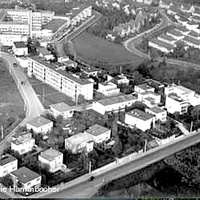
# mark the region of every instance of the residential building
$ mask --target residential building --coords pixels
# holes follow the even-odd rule
[[[165,33],[170,36],[171,36],[178,41],[178,40],[182,40],[185,36],[180,33],[179,31],[172,29],[171,29]]]
[[[185,26],[177,26],[179,27],[175,27],[174,30],[179,31],[181,34],[186,36],[187,35],[190,33],[190,29],[189,31]]]
[[[117,88],[117,85],[111,82],[107,82],[105,83],[103,82],[98,84],[98,90],[96,90],[106,96],[111,96],[116,95],[120,93],[120,88]]]
[[[200,40],[200,34],[194,31],[191,31],[188,35],[188,36],[193,38],[197,40]]]
[[[22,42],[14,42],[13,45],[13,51],[16,56],[23,56],[28,55],[28,48],[26,44],[27,43],[20,41]]]
[[[175,93],[170,93],[170,94],[166,96],[166,99],[165,106],[168,112],[172,114],[176,112],[180,113],[178,114],[183,114],[187,112],[188,110],[188,108],[190,104],[188,100],[182,98]]]
[[[159,7],[163,8],[168,9],[172,6],[173,6],[173,3],[170,1],[164,0],[160,0],[159,3]]]
[[[88,76],[97,76],[101,71],[101,70],[95,67],[90,66],[88,67],[82,67],[81,70],[82,71]]]
[[[54,173],[62,169],[63,163],[63,153],[60,152],[54,149],[50,148],[51,149],[48,149],[40,153],[39,157],[38,155],[38,160],[39,160],[43,167],[47,167],[47,168],[49,172]]]
[[[155,106],[151,108],[145,108],[145,112],[150,114],[154,116],[155,116],[155,121],[161,120],[159,121],[164,122],[165,122],[167,117],[167,111],[157,106]]]
[[[181,10],[184,12],[190,13],[194,13],[195,11],[195,7],[193,5],[187,4],[183,4],[185,5],[181,5]]]
[[[179,17],[177,20],[180,25],[185,26],[186,26],[189,21],[189,19],[188,18],[184,16],[185,17]]]
[[[168,53],[173,52],[174,46],[174,45],[169,44],[160,40],[153,38],[155,39],[150,40],[148,44],[150,48],[151,47],[154,48],[164,53]]]
[[[197,22],[193,21],[188,21],[185,26],[186,26],[187,29],[191,31],[195,31],[199,33],[200,33],[199,24]]]
[[[39,117],[36,117],[27,122],[26,125],[27,129],[30,130],[32,129],[35,133],[43,133],[45,134],[51,131],[53,127],[53,123],[52,121],[41,116],[37,116]]]
[[[185,36],[185,39],[184,37],[183,42],[187,45],[195,48],[200,49],[200,41],[199,40],[194,38],[195,37]]]
[[[110,139],[111,137],[111,130],[107,128],[97,124],[95,124],[85,131],[85,133],[90,134],[92,137],[94,142],[97,143],[101,143],[106,141]]]
[[[94,144],[93,139],[93,138],[90,134],[86,133],[79,133],[77,134],[72,136],[66,139],[65,140],[65,149],[67,149],[71,151],[71,152],[75,154],[78,153],[83,152],[81,151],[86,151],[88,153],[92,151],[93,149]]]
[[[41,47],[37,48],[37,49],[39,53],[39,56],[42,57],[43,57],[47,60],[53,60],[54,58],[53,54],[47,50],[47,49],[43,47]]]
[[[155,122],[155,117],[153,115],[146,113],[145,112],[138,109],[135,109],[125,114],[125,123],[129,125],[134,126],[139,129],[143,131],[145,131],[152,128],[153,126],[154,128]]]
[[[154,92],[150,91],[145,91],[147,92],[139,93],[138,94],[138,100],[142,102],[149,107],[153,107],[157,105],[161,102],[161,95],[158,94]]]
[[[40,175],[35,172],[31,170],[26,167],[22,167],[10,173],[10,175],[13,181],[14,187],[21,189],[22,189],[23,192],[25,192],[29,190],[34,187],[39,188],[41,185],[41,179],[42,179],[41,175]]]
[[[137,84],[134,88],[134,91],[137,93],[151,92],[155,92],[155,88],[146,83],[138,85]]]
[[[17,60],[19,64],[22,68],[27,68],[28,64],[28,58],[26,57],[16,57]]]
[[[52,113],[54,117],[58,117],[60,115],[65,119],[67,119],[73,116],[75,109],[76,111],[76,106],[70,106],[63,102],[58,103],[49,105],[51,113]]]
[[[175,44],[177,40],[172,37],[172,36],[167,35],[163,33],[163,34],[160,35],[156,38],[161,41],[169,44],[175,46]]]
[[[93,83],[85,79],[82,79],[78,76],[74,74],[66,72],[66,66],[64,65],[59,66],[58,64],[53,63],[49,63],[46,61],[44,61],[41,57],[36,56],[29,58],[28,73],[29,77],[30,76],[34,75],[36,79],[37,79],[47,84],[48,84],[57,90],[72,98],[72,100],[77,101],[79,97],[79,95],[82,95],[86,100],[90,100],[93,99]]]
[[[14,157],[8,154],[4,154],[6,155],[2,155],[0,158],[0,177],[4,177],[5,176],[11,172],[17,170],[18,166],[18,160]]]
[[[192,20],[197,23],[200,23],[200,16],[192,16],[191,20]]]
[[[21,35],[16,33],[8,32],[2,32],[4,33],[0,33],[0,44],[6,46],[13,46],[13,43],[16,42],[27,42],[27,36],[25,35]]]
[[[129,81],[130,82],[128,78],[123,74],[119,74],[121,75],[117,75],[115,78],[115,80],[118,85],[122,84],[129,85]]]
[[[175,5],[172,6],[171,5],[169,9],[167,9],[167,14],[172,15],[177,15],[175,14],[179,13],[179,8]]]
[[[191,14],[194,16],[200,17],[200,9],[195,9],[195,11]]]
[[[126,108],[124,107],[129,107],[134,103],[137,101],[137,97],[132,95],[124,95],[122,96],[114,97],[97,101],[98,102],[93,102],[92,109],[99,113],[103,115],[107,112],[118,112],[119,110],[123,110]]]
[[[31,151],[32,151],[35,144],[35,139],[33,138],[32,137],[31,133],[26,133],[28,134],[21,135],[17,137],[13,137],[11,143],[11,150],[15,151],[16,152],[20,154],[18,155],[22,155]]]

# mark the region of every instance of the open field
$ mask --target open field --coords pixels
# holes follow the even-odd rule
[[[24,114],[24,103],[22,98],[12,77],[9,73],[5,64],[3,61],[0,61],[0,126],[3,126],[6,133],[8,126],[12,124],[12,122],[15,122],[16,123],[20,121]]]
[[[63,94],[59,92],[50,86],[41,82],[36,79],[32,78],[29,78],[29,81],[32,85],[34,89],[40,100],[41,101],[45,108],[49,108],[49,105],[52,104],[62,102],[64,102],[71,106],[75,105],[75,104],[70,98]]]
[[[77,57],[79,57],[83,60],[91,64],[92,63],[96,64],[101,63],[99,64],[116,65],[120,65],[132,63],[136,66],[140,64],[143,60],[143,58],[138,57],[134,55],[129,52],[121,45],[116,44],[94,36],[86,32],[83,32],[83,33],[73,40],[74,44],[74,49],[77,53]]]

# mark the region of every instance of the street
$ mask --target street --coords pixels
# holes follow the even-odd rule
[[[0,142],[0,152],[2,153],[5,148],[6,148],[7,144],[11,139],[18,127],[26,124],[26,122],[35,117],[43,113],[44,112],[44,108],[40,101],[39,100],[34,90],[31,85],[27,80],[27,78],[21,67],[13,67],[13,63],[17,61],[16,60],[12,55],[5,53],[1,52],[1,56],[3,60],[7,63],[8,68],[11,73],[13,77],[16,82],[18,88],[24,101],[26,108],[26,116],[24,120],[8,135],[4,138],[4,140]],[[25,84],[21,84],[22,80],[23,81],[27,82]]]

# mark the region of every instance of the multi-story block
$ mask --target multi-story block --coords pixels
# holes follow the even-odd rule
[[[94,142],[97,143],[101,143],[110,139],[111,137],[111,130],[107,128],[97,124],[95,124],[85,131],[85,133],[87,133],[91,135],[93,139]]]
[[[17,170],[18,166],[18,160],[14,157],[8,154],[4,154],[6,155],[2,155],[0,158],[0,177],[4,177],[5,176],[11,172]]]
[[[37,56],[29,58],[28,73],[29,77],[30,76],[34,75],[37,79],[48,84],[53,87],[57,90],[63,93],[72,98],[72,100],[78,100],[80,94],[81,95],[87,100],[89,100],[93,99],[93,83],[85,79],[81,79],[81,78],[73,74],[67,73],[65,69],[65,66],[60,67],[57,65],[53,63],[49,63],[45,61],[40,57]]]
[[[25,35],[21,35],[16,33],[8,32],[6,33],[0,33],[0,44],[6,46],[13,46],[13,43],[16,42],[26,42],[28,37]]]
[[[93,102],[93,110],[94,110],[103,115],[107,112],[116,112],[120,110],[124,110],[126,108],[124,107],[129,107],[134,103],[137,101],[137,97],[136,97],[132,95],[122,95],[124,96],[113,97],[108,99],[104,99],[96,102]]]
[[[125,114],[125,123],[129,125],[134,126],[139,129],[143,131],[145,131],[152,128],[153,126],[154,128],[155,122],[155,117],[153,115],[146,113],[145,112],[138,109],[135,109]]]
[[[16,56],[23,56],[28,55],[28,48],[25,42],[14,42],[13,45],[13,51]]]
[[[43,166],[43,167],[47,167],[47,168],[49,172],[54,173],[57,171],[61,170],[63,165],[63,153],[60,152],[54,149],[51,148],[43,152],[41,152],[41,153],[38,157],[38,159]]]
[[[33,171],[25,167],[22,167],[10,173],[11,179],[12,177],[14,187],[21,189],[24,192],[28,191],[31,188],[35,187],[39,188],[41,185],[41,179],[42,179],[41,175],[40,175]]]
[[[145,112],[150,114],[154,116],[155,116],[155,121],[161,120],[159,121],[164,122],[165,122],[167,117],[167,111],[157,106],[150,108],[145,108]]]
[[[32,119],[26,123],[26,126],[28,130],[32,130],[31,129],[36,133],[43,133],[45,134],[51,131],[53,127],[53,123],[52,121],[45,118],[41,116],[39,116],[37,117]]]
[[[71,150],[70,151],[75,154],[78,153],[79,153],[83,151],[90,152],[93,150],[94,142],[93,143],[93,138],[90,134],[86,133],[80,133],[75,135],[74,135],[66,139],[65,140],[65,149]]]
[[[97,91],[105,95],[106,96],[111,96],[116,95],[120,93],[120,88],[117,88],[117,85],[111,82],[104,83],[103,81],[103,83],[99,83],[98,85],[98,89]]]

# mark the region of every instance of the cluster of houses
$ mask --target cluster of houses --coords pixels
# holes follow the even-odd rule
[[[192,5],[174,5],[174,3],[169,1],[160,1],[160,7],[167,9],[167,14],[173,16],[177,22],[175,25],[175,27],[168,30],[155,38],[151,39],[149,42],[149,47],[155,48],[162,52],[167,53],[173,52],[174,48],[177,46],[177,42],[183,42],[184,45],[186,49],[189,47],[193,47],[199,49],[200,49],[200,40],[199,42],[200,34],[199,24],[200,22],[200,8],[196,7]]]

